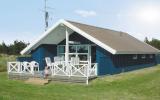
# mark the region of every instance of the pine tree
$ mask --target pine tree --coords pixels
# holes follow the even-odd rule
[[[150,42],[146,36],[144,42],[148,44],[150,44]]]

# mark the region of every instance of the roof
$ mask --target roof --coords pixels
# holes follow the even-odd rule
[[[98,27],[90,25],[88,25],[76,22],[63,20],[60,20],[52,27],[41,36],[36,41],[32,43],[27,47],[23,50],[22,49],[21,54],[27,54],[32,50],[36,48],[41,44],[58,44],[61,40],[65,39],[65,28],[61,28],[63,27],[62,24],[68,27],[69,29],[69,34],[76,32],[93,42],[106,50],[113,54],[155,54],[160,52],[159,50],[139,40],[128,34],[124,32],[116,31],[108,29]],[[59,32],[60,31],[62,32]],[[62,36],[59,36],[60,35]],[[54,38],[55,37],[57,38]]]

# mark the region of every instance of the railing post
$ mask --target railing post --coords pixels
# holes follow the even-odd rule
[[[88,79],[88,78],[87,76],[86,82],[87,86],[89,84]]]
[[[72,73],[71,70],[71,64],[68,64],[67,68],[68,66],[67,70],[68,68],[68,73],[67,73],[70,79]]]
[[[51,76],[53,76],[53,62],[51,65]]]
[[[95,69],[95,74],[97,77],[98,73],[98,63],[94,63],[96,64]]]
[[[90,64],[88,64],[87,67],[87,76],[86,83],[88,86],[89,81],[88,83],[89,79],[89,68]]]
[[[22,71],[22,63],[20,61],[19,69],[19,73],[23,72]]]
[[[17,64],[18,70],[17,68],[19,74],[21,71],[21,63],[19,62],[17,62]]]
[[[70,64],[70,69],[71,67],[70,72],[71,77],[73,72],[72,71],[72,66]]]
[[[54,62],[53,66],[55,67],[53,67],[54,69],[53,68],[54,74],[55,76],[56,74],[56,64]]]

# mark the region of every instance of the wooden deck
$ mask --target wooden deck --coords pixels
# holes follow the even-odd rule
[[[79,83],[86,83],[88,79],[88,81],[89,81],[97,77],[93,76],[95,77],[89,77],[87,80],[87,77],[81,77],[69,76],[71,77],[67,76],[60,76],[56,75],[52,76],[50,75],[49,74],[48,79],[54,82],[55,81],[64,82]],[[23,73],[9,73],[8,76],[9,79],[22,80],[28,80],[30,78],[39,78],[43,79],[44,78],[42,74],[42,72],[35,72],[34,76],[33,74]]]
[[[53,64],[49,71],[50,73],[50,75],[48,77],[49,80],[54,81],[72,82],[77,83],[84,83],[88,84],[89,80],[90,80],[96,77],[97,75],[97,63],[87,64],[71,64],[71,62],[69,66],[64,65],[66,64],[61,64],[53,63]],[[42,79],[44,78],[42,73],[43,72],[39,70],[39,67],[35,66],[31,66],[27,65],[23,62],[8,62],[7,67],[8,71],[8,75],[9,79],[28,80],[26,79],[33,78],[38,78]]]

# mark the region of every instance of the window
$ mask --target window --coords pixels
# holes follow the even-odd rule
[[[76,53],[76,46],[69,46],[69,52],[72,53]]]
[[[65,46],[60,46],[59,45],[58,50],[59,55],[61,53],[65,53]]]
[[[138,58],[137,55],[133,55],[133,59],[136,60]]]
[[[77,53],[88,53],[88,46],[84,45],[81,45],[77,46]]]
[[[74,54],[69,54],[69,59],[70,61],[72,57],[76,57],[76,55]]]
[[[90,45],[69,45],[69,59],[70,61],[72,57],[80,57],[78,58],[82,61],[86,61],[89,60],[89,49]],[[58,45],[57,49],[58,48],[57,50],[58,56],[65,56],[65,45]]]
[[[87,61],[88,60],[87,57],[88,59],[87,55],[88,54],[79,54],[78,56],[81,61]]]
[[[151,55],[150,53],[149,58],[151,58],[152,60],[153,57],[152,53]]]
[[[146,58],[145,53],[144,56],[143,54],[141,58],[144,59]]]

